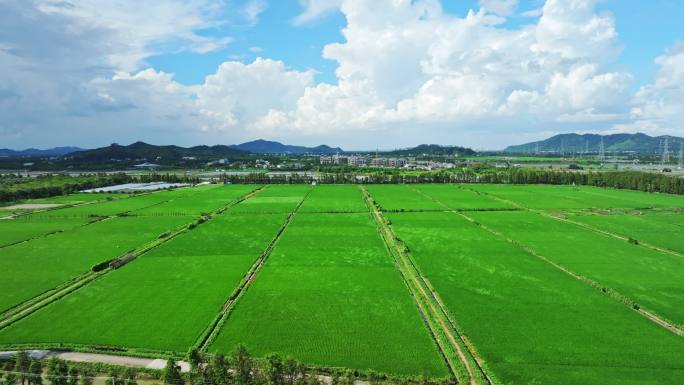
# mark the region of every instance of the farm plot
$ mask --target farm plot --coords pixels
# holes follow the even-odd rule
[[[129,197],[131,194],[123,193],[75,193],[66,195],[52,197],[27,200],[25,203],[49,203],[70,204],[74,204],[97,201],[97,200],[118,199]]]
[[[311,193],[298,212],[323,212],[338,213],[367,212],[368,210],[364,202],[360,199],[361,195],[359,188],[353,185],[321,185],[312,189]]]
[[[227,212],[178,236],[145,254],[121,268],[107,274],[79,290],[0,331],[0,344],[14,344],[78,346],[104,346],[145,351],[169,351],[185,353],[209,325],[233,290],[265,248],[285,220],[286,214],[238,215]]]
[[[35,217],[45,217],[49,218],[62,217],[84,217],[113,216],[159,205],[165,202],[187,197],[202,192],[206,187],[198,188],[183,188],[172,190],[137,195],[133,195],[127,198],[70,207],[35,213]]]
[[[680,337],[660,327],[615,301],[508,242],[493,235],[453,213],[386,213],[396,234],[405,242],[420,271],[429,281],[443,301],[451,316],[485,363],[487,372],[504,384],[602,385],[607,384],[635,385],[639,384],[662,385],[684,382],[684,344]]]
[[[293,211],[300,202],[303,195],[310,191],[312,187],[307,185],[271,185],[253,198],[246,201],[235,207],[234,212],[262,214],[263,213],[288,213]]]
[[[193,193],[178,197],[163,203],[131,212],[132,215],[199,215],[202,213],[211,212],[252,191],[258,188],[258,186],[252,185],[210,185],[186,190]]]
[[[409,185],[370,185],[365,186],[373,198],[380,206],[384,211],[442,211],[445,209],[442,206],[430,200],[425,199],[421,194],[417,192]]]
[[[294,357],[307,364],[326,367],[341,367],[397,374],[424,374],[435,377],[447,376],[446,368],[403,282],[378,234],[374,221],[369,213],[345,214],[302,214],[297,215],[287,228],[255,281],[237,303],[210,350],[214,352],[230,352],[240,343],[245,344],[250,351],[260,356],[273,352]]]
[[[67,230],[87,223],[87,218],[58,218],[46,219],[34,218],[30,216],[23,216],[15,218],[0,220],[0,247],[30,239],[39,236],[59,231]]]
[[[485,185],[473,184],[466,187],[478,192],[490,194],[497,197],[512,201],[525,207],[536,209],[572,209],[595,208],[665,208],[684,207],[684,197],[674,195],[658,194],[635,191],[600,188],[589,186],[541,185]]]
[[[507,203],[465,188],[461,185],[446,184],[438,185],[428,185],[412,185],[408,187],[433,197],[453,209],[460,210],[490,210],[515,209],[514,205]]]
[[[499,212],[495,213],[473,212],[468,214],[478,221],[529,247],[539,254],[572,271],[598,282],[603,286],[615,290],[641,305],[680,325],[684,324],[684,259],[668,254],[659,252],[574,225],[529,212]]]
[[[68,281],[88,271],[96,264],[123,255],[141,245],[155,239],[162,233],[179,227],[191,221],[194,217],[125,217],[109,219],[61,233],[0,249],[0,271],[2,275],[0,282],[0,312],[4,311]]]
[[[569,219],[580,222],[614,233],[656,246],[672,250],[684,254],[684,212],[635,212],[627,214],[576,213],[567,213]]]

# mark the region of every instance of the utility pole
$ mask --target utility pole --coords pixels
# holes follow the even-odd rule
[[[665,137],[664,145],[663,146],[662,159],[662,163],[665,164],[670,163],[670,156],[668,142],[669,137]]]

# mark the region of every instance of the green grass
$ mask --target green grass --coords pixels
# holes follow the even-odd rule
[[[451,213],[386,213],[395,231],[407,244],[419,268],[439,294],[451,314],[484,361],[489,371],[505,384],[600,385],[611,384],[632,385],[684,383],[684,340],[649,321],[630,309],[542,261]]]
[[[528,208],[541,209],[567,209],[590,208],[661,208],[684,207],[684,196],[650,193],[628,190],[606,189],[588,186],[546,185],[486,185],[472,184],[464,187],[477,191],[509,200]]]
[[[212,185],[193,188],[191,194],[175,197],[167,202],[130,212],[134,215],[198,215],[213,211],[228,204],[232,201],[258,188],[258,186],[252,185]]]
[[[515,205],[556,212],[587,224],[683,253],[684,213],[670,209],[684,207],[684,197],[591,187],[528,185],[370,185],[368,189],[407,246],[421,273],[427,277],[450,313],[501,385],[684,384],[684,340],[650,321],[622,303],[446,209],[429,196],[489,226],[551,260],[620,293],[672,321],[684,325],[684,259],[527,211],[510,211]],[[229,313],[209,351],[228,353],[240,342],[259,358],[275,352],[314,366],[346,368],[402,375],[447,376],[446,368],[412,298],[383,243],[357,185],[268,185],[253,197],[137,258],[126,266],[106,274],[0,331],[0,345],[105,346],[124,349],[186,352],[219,314],[221,307],[306,193],[310,193],[260,272]],[[253,190],[257,185],[213,185],[129,196],[113,194],[115,200],[47,211],[11,220],[0,220],[0,245],[34,237],[31,241],[0,248],[0,313],[83,274],[96,264],[122,255],[229,202]],[[72,203],[105,198],[107,194],[75,194],[45,199],[38,203]],[[114,216],[121,213],[129,214],[80,227],[96,216]],[[649,207],[667,210],[633,210]]]
[[[619,239],[594,232],[576,225],[541,216],[535,213],[525,212],[472,212],[470,216],[488,226],[507,235],[566,268],[600,283],[604,287],[614,289],[645,307],[652,310],[680,325],[684,324],[684,259],[635,245]]]
[[[78,206],[61,208],[33,214],[35,217],[56,218],[81,217],[110,216],[142,209],[148,207],[191,193],[192,189],[178,189],[180,190],[157,192],[148,194],[134,195],[127,198]]]
[[[89,202],[99,200],[127,198],[131,194],[121,193],[76,193],[72,194],[47,198],[31,199],[21,203],[44,203],[48,204],[53,203],[58,204],[73,204]]]
[[[394,211],[431,210],[442,211],[443,207],[436,203],[426,199],[419,193],[413,190],[411,186],[407,185],[369,185],[365,186],[373,198],[380,206],[383,210]]]
[[[219,311],[233,290],[285,220],[285,214],[255,216],[235,215],[225,213],[173,239],[118,270],[112,272],[63,299],[0,331],[0,344],[56,344],[61,343],[186,352]]]
[[[416,185],[418,186],[409,185],[404,187],[414,190],[417,190],[434,198],[453,209],[466,210],[513,209],[516,207],[504,201],[497,200],[489,196],[478,193],[468,189],[467,186],[450,184],[432,185],[428,184],[426,185]]]
[[[269,185],[261,192],[255,197],[234,208],[234,212],[251,213],[259,214],[264,213],[285,213],[292,212],[299,203],[306,192],[310,191],[312,187],[307,185]]]
[[[353,185],[320,185],[315,187],[300,209],[300,212],[334,212],[339,213],[350,212],[367,212],[368,210],[363,200],[359,199],[361,195],[359,188]]]
[[[244,343],[250,351],[261,357],[273,351],[285,356],[292,356],[307,364],[330,367],[343,367],[397,374],[444,376],[448,373],[403,282],[379,236],[374,221],[369,213],[359,214],[298,214],[286,230],[258,277],[237,304],[210,351],[231,352],[237,344]]]
[[[569,214],[569,219],[587,224],[617,234],[681,253],[684,253],[684,212],[638,212],[627,214],[599,214],[595,213]]]
[[[67,230],[88,222],[85,218],[64,218],[46,219],[32,218],[30,215],[16,218],[0,220],[0,247],[43,235],[57,231]]]
[[[193,217],[128,217],[110,219],[61,233],[0,249],[0,268],[3,278],[0,282],[0,312],[32,298],[90,270],[95,264],[123,255],[142,244],[156,239],[160,233],[176,228],[191,221]]]

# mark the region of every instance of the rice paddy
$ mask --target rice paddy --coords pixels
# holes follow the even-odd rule
[[[194,347],[209,353],[228,353],[241,343],[258,358],[273,353],[296,358],[308,366],[383,373],[393,376],[461,377],[448,365],[443,336],[457,335],[468,358],[496,384],[602,385],[607,384],[684,384],[684,250],[684,197],[580,186],[474,185],[364,185],[371,198],[366,202],[358,185],[210,185],[141,194],[78,194],[44,200],[64,205],[0,220],[0,348],[60,348],[140,355],[171,354],[181,357]],[[414,268],[411,276],[396,260],[399,251]],[[397,243],[389,242],[382,231],[389,231]]]

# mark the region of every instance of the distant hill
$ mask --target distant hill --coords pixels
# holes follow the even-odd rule
[[[333,148],[326,145],[322,145],[315,147],[311,147],[287,145],[274,141],[269,141],[260,139],[240,144],[231,146],[232,148],[253,153],[270,154],[283,154],[287,153],[296,154],[312,153],[321,154],[331,154],[344,152],[340,147]]]
[[[96,149],[76,152],[68,154],[68,158],[75,161],[86,162],[108,162],[112,160],[145,160],[153,162],[159,159],[166,163],[170,161],[177,161],[185,157],[194,157],[200,159],[211,159],[241,156],[247,156],[246,152],[232,147],[223,145],[209,146],[196,146],[187,148],[173,145],[160,146],[148,144],[140,141],[129,145],[112,144],[109,146]]]
[[[473,155],[477,153],[469,148],[457,146],[445,146],[433,144],[422,144],[415,147],[383,152],[383,154],[402,156],[434,155],[457,155],[461,156],[466,155]]]
[[[602,136],[597,134],[571,134],[562,134],[554,136],[545,140],[507,147],[504,151],[512,153],[526,153],[530,154],[537,153],[581,153],[585,152],[592,153],[599,153],[601,139],[603,136],[604,147],[606,152],[616,152],[620,153],[631,152],[642,154],[660,154],[666,138],[667,138],[669,150],[673,153],[679,152],[680,144],[684,142],[684,138],[669,136],[664,136],[652,137],[643,133],[629,134],[615,134]]]
[[[7,157],[39,157],[62,156],[71,153],[84,150],[78,147],[54,147],[56,148],[44,149],[39,149],[31,148],[23,150],[0,149],[0,156]]]

